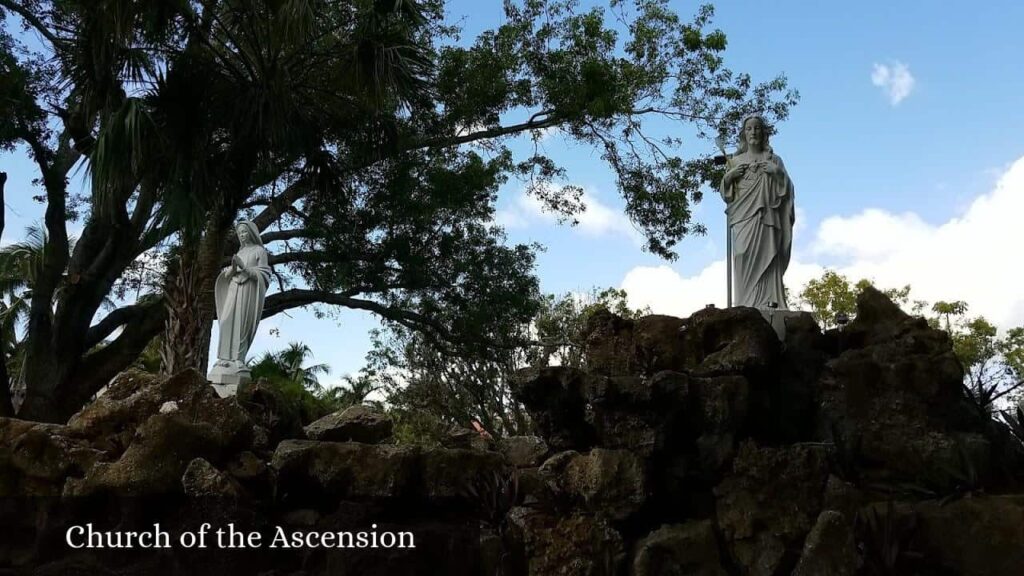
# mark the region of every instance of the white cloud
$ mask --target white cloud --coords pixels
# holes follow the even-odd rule
[[[969,313],[985,316],[1004,329],[1024,324],[1024,270],[1021,266],[1020,246],[1024,246],[1024,228],[1018,221],[1024,210],[1024,160],[1023,156],[1006,170],[992,191],[977,198],[956,217],[937,225],[929,224],[915,213],[896,214],[872,207],[852,216],[835,216],[825,219],[818,227],[807,255],[812,260],[824,259],[837,265],[831,267],[853,280],[868,278],[882,288],[912,285],[911,297],[933,302],[937,300],[964,300],[970,305]],[[622,283],[633,306],[649,305],[655,312],[686,316],[708,303],[724,304],[725,278],[724,261],[716,261],[694,276],[684,278],[666,266],[655,268],[638,267],[628,272]],[[785,280],[792,291],[797,291],[810,279],[819,276],[825,267],[819,261],[805,262],[793,260]]]
[[[638,245],[642,244],[642,236],[620,209],[612,208],[600,201],[592,189],[584,188],[581,201],[585,209],[575,217],[578,222],[574,229],[587,236],[621,235],[628,238]],[[558,215],[547,210],[542,201],[533,195],[526,194],[524,190],[516,199],[514,203],[498,211],[494,222],[507,228],[524,228],[536,223],[554,224],[558,222]]]
[[[893,60],[890,64],[874,64],[871,76],[872,84],[882,89],[886,94],[891,104],[895,106],[911,94],[915,84],[915,80],[906,64]]]

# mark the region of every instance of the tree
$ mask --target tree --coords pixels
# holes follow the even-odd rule
[[[279,392],[289,409],[295,412],[303,423],[309,423],[333,411],[336,407],[335,400],[326,394],[319,382],[318,376],[328,374],[331,369],[325,364],[305,365],[312,355],[308,345],[298,342],[292,342],[285,349],[274,352],[267,352],[250,364],[251,374],[254,381],[264,381]]]
[[[982,412],[991,411],[998,401],[1018,392],[1024,387],[1024,327],[1009,328],[1001,337],[998,328],[983,317],[967,317],[968,305],[965,301],[937,301],[929,307],[925,301],[910,301],[910,285],[901,288],[882,290],[888,297],[901,306],[910,306],[913,313],[924,316],[927,310],[932,313],[926,316],[929,324],[948,333],[951,339],[954,352],[964,369],[963,390]],[[808,282],[799,295],[800,303],[809,307],[823,328],[835,328],[838,314],[845,314],[851,319],[855,316],[857,294],[871,283],[863,279],[852,286],[846,277],[827,269],[822,276]]]
[[[680,138],[656,139],[650,132],[650,119],[667,119],[703,137],[724,132],[752,111],[780,121],[796,99],[781,76],[759,86],[724,67],[725,34],[710,28],[710,6],[685,23],[660,0],[611,3],[611,12],[560,0],[526,0],[506,2],[506,22],[463,47],[452,43],[458,30],[445,23],[441,0],[353,0],[343,1],[221,0],[154,2],[119,0],[0,0],[0,16],[16,16],[45,43],[35,55],[6,30],[0,31],[0,97],[9,109],[0,122],[0,149],[25,144],[39,170],[48,243],[27,319],[25,365],[28,392],[20,417],[62,422],[163,332],[164,361],[173,370],[183,363],[205,368],[213,313],[211,285],[233,247],[232,222],[251,217],[273,249],[279,289],[267,297],[264,317],[307,305],[371,310],[388,322],[450,347],[475,346],[504,325],[527,321],[539,307],[532,246],[507,246],[493,219],[497,187],[511,177],[522,178],[545,205],[570,219],[581,210],[578,187],[554,185],[565,172],[541,152],[518,158],[511,152],[510,139],[550,128],[597,150],[614,172],[630,218],[646,234],[648,250],[671,259],[676,242],[703,227],[691,220],[690,203],[701,199],[700,186],[718,177],[711,155],[680,157]],[[170,263],[152,296],[100,315],[100,302],[154,252]],[[85,197],[68,195],[67,174],[80,161],[91,177]],[[81,238],[73,251],[66,250],[68,220],[83,222]],[[69,289],[55,293],[65,270]]]
[[[286,349],[273,353],[267,352],[252,364],[251,371],[253,379],[266,378],[278,380],[285,380],[294,384],[298,384],[310,392],[321,392],[323,389],[319,382],[319,376],[329,374],[330,370],[329,366],[325,364],[316,364],[305,366],[307,360],[312,357],[312,352],[308,345],[300,342],[291,342]]]
[[[945,330],[951,335],[954,351],[964,368],[964,391],[981,411],[986,413],[994,409],[998,401],[1017,393],[1024,387],[1024,327],[1011,328],[1001,336],[996,326],[981,316],[967,317],[968,305],[962,301],[947,302],[939,301],[933,305],[932,310],[936,315],[928,320],[934,326]]]
[[[837,327],[837,318],[842,315],[850,319],[856,315],[856,302],[858,294],[872,284],[869,280],[863,279],[852,285],[847,277],[832,270],[825,270],[821,277],[809,281],[798,294],[798,306],[807,307],[824,330]],[[906,305],[909,301],[910,285],[901,288],[885,289],[881,291],[897,304]]]
[[[623,290],[607,289],[582,295],[568,294],[559,297],[545,295],[541,309],[532,321],[504,327],[501,334],[507,346],[495,348],[479,348],[474,351],[454,355],[413,331],[394,329],[375,336],[366,372],[379,382],[386,395],[387,402],[397,421],[410,423],[416,430],[414,436],[433,436],[452,426],[468,427],[472,421],[480,422],[485,429],[499,436],[529,433],[529,421],[524,409],[512,396],[512,382],[523,368],[557,365],[584,367],[582,332],[588,319],[599,310],[607,310],[628,318],[635,318],[650,312],[628,308],[626,294]]]

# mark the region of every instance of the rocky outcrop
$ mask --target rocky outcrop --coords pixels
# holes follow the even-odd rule
[[[364,405],[354,405],[342,410],[331,414],[319,419],[304,428],[306,436],[312,440],[345,442],[349,441],[373,444],[384,442],[391,439],[393,427],[392,420]]]
[[[657,315],[630,321],[602,311],[589,318],[585,342],[586,368],[550,367],[523,371],[512,389],[530,415],[537,435],[496,439],[478,428],[456,428],[436,447],[395,443],[389,418],[362,406],[352,407],[302,427],[300,414],[262,381],[243,388],[237,398],[220,399],[196,371],[164,378],[128,371],[65,426],[0,419],[0,525],[9,528],[0,542],[0,572],[150,574],[193,572],[278,575],[362,574],[543,575],[859,576],[879,573],[992,576],[1017,573],[1024,564],[1024,474],[1024,449],[999,425],[972,408],[960,388],[961,373],[946,335],[903,313],[877,291],[865,290],[858,302],[858,318],[844,329],[822,332],[807,314],[786,314],[784,342],[755,309],[707,309],[683,319]],[[161,559],[115,551],[84,554],[68,550],[62,540],[67,525],[89,523],[125,530],[157,523],[179,533],[207,522],[273,536],[278,527],[299,538],[315,533],[376,529],[413,532],[417,549],[327,550],[306,546],[274,551],[170,550]]]
[[[824,510],[818,517],[813,528],[805,540],[798,564],[792,576],[816,576],[820,575],[841,576],[854,576],[861,565],[857,552],[852,522],[840,512],[833,510]]]
[[[600,512],[614,520],[624,520],[638,511],[646,501],[648,494],[647,479],[643,461],[630,451],[596,448],[585,454],[570,451],[557,454],[546,461],[539,469],[540,476],[556,496],[564,498],[574,505],[594,513]]]
[[[525,573],[529,576],[573,576],[585,574],[595,576],[613,576],[619,573],[625,561],[624,545],[621,535],[606,521],[599,516],[574,514],[569,516],[555,515],[541,511],[524,508],[513,508],[507,516],[513,539],[521,543],[525,564]]]
[[[829,476],[824,448],[807,446],[761,447],[748,440],[742,444],[734,461],[732,472],[713,490],[717,498],[716,511],[717,523],[732,557],[745,574],[768,576],[778,573],[783,567],[792,567],[804,538],[814,525],[822,504],[822,496]]]
[[[668,576],[676,574],[685,574],[695,576],[728,576],[728,572],[722,567],[712,521],[708,520],[700,520],[678,525],[666,525],[652,532],[637,543],[632,566],[632,576]]]

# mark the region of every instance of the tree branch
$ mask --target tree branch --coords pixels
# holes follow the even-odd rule
[[[308,235],[308,230],[304,228],[297,229],[293,229],[265,232],[260,236],[264,244],[265,244],[277,241],[281,241],[304,237]]]
[[[530,130],[547,128],[562,123],[564,119],[549,112],[540,112],[535,114],[526,122],[513,125],[494,128],[454,137],[440,137],[413,142],[399,149],[398,153],[425,148],[456,146],[480,140],[502,137]],[[301,199],[310,191],[300,179],[287,188],[282,194],[271,199],[268,206],[252,220],[260,231],[265,230],[296,202]],[[360,166],[354,166],[353,170],[363,169],[376,161]]]
[[[297,251],[292,252],[285,252],[277,254],[269,254],[269,264],[272,265],[284,264],[296,262],[314,263],[323,262],[334,262],[339,261],[339,259],[323,252]]]
[[[119,308],[111,312],[98,323],[90,328],[87,333],[85,343],[85,349],[89,350],[101,342],[118,328],[134,320],[140,316],[149,313],[153,313],[156,308],[164,305],[159,301],[131,305]]]
[[[19,15],[33,28],[46,38],[53,46],[55,50],[65,43],[45,26],[43,22],[26,8],[9,0],[0,0],[0,7],[4,7]]]
[[[262,318],[267,318],[287,310],[317,303],[334,305],[373,312],[384,318],[395,322],[410,329],[419,330],[426,328],[432,330],[442,337],[449,338],[449,333],[447,328],[437,321],[417,313],[368,300],[349,297],[343,295],[325,291],[298,289],[291,289],[270,295],[266,298]]]
[[[484,139],[498,138],[530,130],[547,128],[560,124],[564,119],[549,112],[536,113],[528,122],[507,126],[503,126],[454,137],[440,137],[419,141],[410,146],[405,150],[436,147],[447,147],[456,146]]]
[[[259,213],[253,220],[254,223],[261,232],[266,229],[284,213],[293,204],[305,196],[309,189],[303,185],[302,179],[291,185],[286,189],[281,194],[270,199],[269,206]]]
[[[163,304],[163,299],[157,299],[147,305],[152,307],[148,313],[137,315],[134,320],[125,324],[122,333],[110,344],[95,350],[84,357],[77,373],[80,378],[67,381],[58,389],[55,397],[60,399],[60,418],[65,421],[116,375],[132,364],[150,342],[163,328],[167,315],[167,309]]]

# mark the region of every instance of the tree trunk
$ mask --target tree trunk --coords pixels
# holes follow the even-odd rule
[[[15,415],[11,398],[10,380],[7,368],[6,347],[6,342],[3,341],[4,337],[0,334],[0,417],[7,417]],[[7,176],[6,172],[0,172],[0,240],[2,236],[5,226],[5,198],[4,193]]]
[[[161,352],[162,363],[161,372],[175,373],[186,368],[193,368],[205,374],[208,365],[212,326],[216,315],[214,297],[214,284],[221,267],[227,233],[230,227],[212,218],[198,244],[183,248],[176,271],[168,282],[167,322],[165,327]]]

